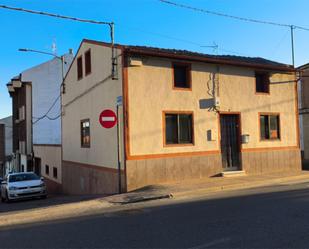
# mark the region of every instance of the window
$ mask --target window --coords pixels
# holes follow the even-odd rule
[[[170,114],[166,113],[165,116],[165,143],[166,145],[177,144],[192,144],[193,142],[193,121],[192,114]]]
[[[45,174],[48,175],[49,175],[49,165],[45,165]]]
[[[77,58],[77,76],[78,80],[82,79],[83,75],[83,67],[82,56],[81,56]]]
[[[89,50],[85,52],[85,75],[87,75],[91,73],[91,55],[90,48]]]
[[[85,120],[82,120],[81,123],[81,147],[90,147],[90,123],[89,119]]]
[[[280,120],[279,115],[260,115],[260,135],[262,140],[279,139],[280,137]]]
[[[256,85],[256,93],[269,93],[269,82],[270,84],[269,78],[269,74],[264,72],[257,72],[255,73]]]
[[[190,65],[188,64],[173,63],[174,83],[174,88],[186,88],[190,89],[191,87],[191,72]]]
[[[58,177],[57,172],[57,168],[55,167],[53,167],[53,177],[56,178]]]
[[[18,118],[20,122],[21,121],[25,120],[25,106],[24,105],[20,107],[19,106],[18,116],[19,114]]]

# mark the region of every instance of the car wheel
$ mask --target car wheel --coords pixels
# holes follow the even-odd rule
[[[46,199],[47,197],[47,195],[43,195],[42,194],[41,199]]]

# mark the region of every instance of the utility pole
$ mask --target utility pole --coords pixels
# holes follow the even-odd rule
[[[112,70],[111,75],[112,73],[112,78],[113,80],[117,80],[118,79],[117,66],[117,58],[115,56],[115,52],[114,35],[114,23],[112,22],[110,23],[109,24],[110,28],[111,42],[112,52],[111,50],[112,54]]]
[[[293,25],[290,26],[291,34],[291,45],[292,49],[291,47],[292,51],[292,65],[295,66],[295,61],[294,46],[294,32],[295,26]]]

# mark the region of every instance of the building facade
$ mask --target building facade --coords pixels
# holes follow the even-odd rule
[[[232,171],[240,171],[249,175],[287,171],[301,170],[299,142],[297,89],[295,71],[293,67],[259,58],[253,58],[230,56],[213,56],[184,51],[132,46],[116,46],[118,73],[117,81],[111,78],[111,48],[109,44],[87,40],[83,40],[65,80],[67,91],[63,96],[63,190],[68,193],[115,193],[119,191],[119,181],[123,191],[130,191],[146,185],[209,177]],[[101,112],[107,109],[118,112],[118,140],[117,135],[117,127],[106,129],[101,126]],[[123,97],[123,105],[117,108],[116,99]],[[120,167],[118,163],[118,154],[119,150]]]
[[[73,55],[71,52],[63,56],[64,63],[57,57],[44,63],[24,71],[18,76],[12,79],[8,86],[8,90],[12,98],[13,112],[13,150],[15,154],[17,171],[33,171],[45,178],[50,192],[60,192],[61,186],[61,98],[62,80],[73,59]]]
[[[12,142],[13,135],[12,128],[12,116],[11,116],[1,119],[0,120],[0,177],[4,176],[8,173],[13,170],[12,155]]]
[[[298,87],[299,95],[299,111],[300,129],[301,147],[303,163],[304,167],[308,168],[309,166],[309,63],[298,68],[300,71],[300,79]]]

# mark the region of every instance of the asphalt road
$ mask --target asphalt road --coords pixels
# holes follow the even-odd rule
[[[309,183],[294,185],[286,185],[248,190],[236,191],[218,194],[205,198],[181,201],[169,200],[138,204],[130,206],[130,210],[75,219],[58,221],[46,224],[36,224],[0,230],[0,248],[147,248],[188,248],[192,249],[215,248],[309,248]]]
[[[55,195],[48,196],[48,198],[44,199],[39,198],[35,199],[18,200],[8,204],[6,203],[0,203],[0,220],[1,218],[1,213],[7,213],[26,210],[37,208],[42,208],[49,207],[61,204],[78,202],[83,201],[85,201],[93,199],[102,197],[102,195],[80,196],[75,196]],[[1,243],[0,245],[0,249],[1,249]]]

